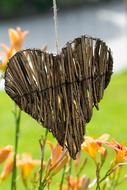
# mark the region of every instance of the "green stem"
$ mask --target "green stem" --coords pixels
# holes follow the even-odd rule
[[[65,176],[66,164],[65,167],[63,169],[62,177],[60,185],[60,190],[62,190],[63,185]]]
[[[115,190],[118,184],[119,178],[120,178],[121,168],[117,168],[119,169],[114,172],[114,176],[111,184],[111,190]]]
[[[46,128],[45,135],[42,139],[39,140],[41,149],[41,164],[40,173],[39,186],[38,190],[41,190],[42,188],[42,182],[43,170],[44,156],[44,151],[47,139],[48,132],[48,128],[47,130]],[[43,140],[43,144],[42,142]]]
[[[87,161],[87,158],[85,158],[77,174],[77,177],[79,177],[83,170],[86,165]]]
[[[100,190],[100,164],[98,163],[96,167],[96,171],[97,183],[96,190]]]
[[[118,165],[112,168],[112,167],[106,172],[105,176],[101,179],[100,179],[99,183],[101,183],[114,172],[116,171],[116,170],[120,165],[118,163]]]
[[[16,190],[16,179],[17,175],[16,164],[16,158],[18,150],[19,137],[20,127],[21,116],[21,112],[20,108],[17,112],[17,107],[15,103],[14,120],[15,118],[15,137],[14,152],[14,159],[13,164],[12,177],[11,186],[11,190]]]
[[[68,176],[70,177],[71,176],[72,168],[72,159],[70,157],[70,163],[69,164],[70,168],[69,169]],[[69,178],[68,183],[68,189],[70,189],[70,178]]]
[[[41,187],[40,185],[39,190],[44,190],[45,186],[46,188],[47,182],[44,178],[43,182],[41,182]]]
[[[70,161],[69,166],[70,164],[69,173],[69,177],[71,175],[72,169],[72,158],[70,158]]]

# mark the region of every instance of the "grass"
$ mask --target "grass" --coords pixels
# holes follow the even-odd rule
[[[121,142],[127,143],[127,72],[122,72],[124,73],[118,74],[113,76],[110,84],[108,88],[106,89],[104,97],[100,104],[100,110],[99,112],[94,109],[94,113],[91,122],[87,125],[86,134],[92,136],[96,137],[104,133],[110,133],[111,137]],[[34,158],[39,159],[40,157],[40,149],[38,141],[43,133],[44,133],[44,129],[34,120],[29,116],[24,113],[22,114],[21,125],[19,152],[21,153],[26,152],[30,152]],[[12,101],[4,92],[0,92],[0,146],[2,146],[14,143],[14,127],[13,108],[14,106]],[[0,190],[6,189],[10,189],[10,178],[4,182],[0,184]],[[93,175],[93,165],[90,161],[89,167],[85,172],[87,172],[91,175]],[[59,181],[58,180],[58,176],[56,176],[54,180],[54,184],[51,190],[56,189],[56,185]],[[116,189],[118,190],[126,190],[126,182]],[[50,153],[49,149],[46,149],[46,158],[49,158]],[[22,190],[24,189],[20,179],[19,181],[19,189]],[[50,133],[49,138],[52,142],[56,142]],[[108,167],[109,163],[106,163],[105,168]],[[125,171],[127,171],[127,167]]]

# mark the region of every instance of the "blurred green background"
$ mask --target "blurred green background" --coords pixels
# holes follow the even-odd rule
[[[4,19],[8,18],[12,18],[25,16],[27,15],[40,13],[47,10],[52,7],[52,0],[0,0],[0,18],[4,18]],[[71,7],[76,5],[94,3],[110,2],[112,0],[59,0],[58,3],[59,7]]]

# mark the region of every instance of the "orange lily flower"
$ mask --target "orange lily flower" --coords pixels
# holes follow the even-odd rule
[[[2,148],[0,148],[0,163],[4,162],[9,156],[12,151],[12,146],[8,145],[9,146],[6,146]]]
[[[109,135],[107,134],[105,134],[103,135],[97,139],[95,139],[91,137],[87,136],[85,139],[85,140],[82,145],[82,150],[83,150],[88,153],[93,160],[96,161],[97,153],[100,153],[102,156],[107,154],[105,154],[105,148],[101,146],[103,145],[101,144],[105,144],[107,140],[109,137]]]
[[[30,154],[23,154],[22,159],[23,160],[19,160],[17,163],[17,164],[20,168],[21,170],[21,174],[24,185],[27,186],[27,180],[30,175],[32,171],[35,167],[36,165],[40,165],[41,163],[41,161],[39,160],[33,160]]]
[[[9,58],[13,56],[15,52],[15,51],[11,46],[10,50],[5,44],[2,44],[1,47],[3,48],[5,55],[6,53],[5,58],[4,57],[0,64],[0,70],[3,72],[5,72],[6,68]]]
[[[69,186],[65,187],[67,186],[63,186],[62,190],[87,190],[88,188],[88,186],[90,182],[90,180],[86,177],[84,176],[76,178],[78,179],[73,179],[70,175],[67,179],[67,180],[69,184]]]
[[[67,163],[69,159],[68,157],[68,153],[67,149],[63,150],[61,146],[58,143],[55,148],[51,145],[53,143],[50,143],[50,146],[52,150],[52,155],[50,161],[49,159],[49,163],[47,167],[48,167],[48,170],[47,170],[45,178],[47,179],[49,176],[49,178],[57,174]]]
[[[13,167],[13,154],[11,154],[7,160],[6,164],[0,176],[0,180],[5,180],[9,175],[12,171]]]
[[[8,60],[18,51],[21,49],[25,38],[28,33],[28,31],[22,31],[20,27],[15,28],[17,29],[10,29],[8,30],[10,39],[11,47],[9,48],[4,44],[1,45],[1,47],[3,48],[5,55],[5,59],[4,57],[0,64],[0,70],[3,72],[5,72]]]
[[[25,38],[28,33],[28,31],[22,31],[20,27],[15,28],[17,29],[9,29],[9,35],[10,39],[11,47],[15,49],[15,51],[19,51],[21,49]]]
[[[110,143],[106,143],[107,145],[108,146],[112,148],[114,150],[115,150],[116,155],[115,159],[115,163],[120,163],[126,160],[127,160],[127,147],[122,144],[118,143],[118,142],[114,140]]]

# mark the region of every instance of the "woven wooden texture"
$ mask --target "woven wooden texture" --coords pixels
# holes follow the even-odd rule
[[[44,52],[38,49],[29,49],[18,52],[9,60],[5,76],[5,89],[7,93],[16,103],[23,110],[39,122],[50,131],[51,131],[61,145],[67,147],[72,158],[76,159],[76,154],[80,151],[81,145],[84,139],[85,129],[86,124],[91,120],[94,105],[98,110],[98,104],[103,96],[104,90],[107,86],[110,80],[113,62],[111,53],[106,44],[99,39],[94,39],[91,37],[83,36],[80,38],[76,38],[73,42],[68,42],[59,55],[55,55]]]

